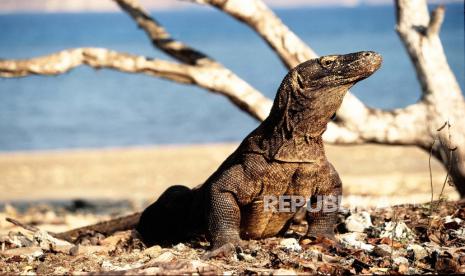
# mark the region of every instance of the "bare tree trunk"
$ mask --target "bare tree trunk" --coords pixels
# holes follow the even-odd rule
[[[330,124],[324,136],[326,142],[340,144],[350,144],[371,143],[403,145],[414,145],[428,151],[433,147],[434,156],[444,164],[457,188],[461,196],[465,198],[465,125],[465,101],[459,86],[448,64],[438,35],[444,15],[444,8],[440,7],[429,17],[426,0],[396,0],[397,18],[397,31],[415,67],[422,89],[422,97],[419,102],[404,108],[388,111],[369,108],[353,95],[349,93],[345,98],[343,104],[338,112],[338,122]],[[176,59],[179,63],[152,59],[99,48],[83,48],[67,50],[47,56],[25,60],[0,60],[0,77],[21,77],[34,74],[45,75],[55,75],[64,73],[80,65],[87,65],[96,68],[109,68],[125,72],[145,74],[187,84],[193,84],[226,97],[236,106],[258,120],[265,120],[271,107],[271,100],[219,63],[200,51],[172,38],[164,28],[142,8],[137,0],[114,0],[145,32],[155,47]],[[317,57],[316,53],[293,33],[261,0],[192,0],[192,1],[211,5],[249,26],[271,47],[287,68],[291,68],[304,61]]]
[[[408,52],[416,70],[417,76],[422,88],[422,102],[426,105],[425,124],[433,151],[434,156],[443,164],[450,175],[461,197],[465,197],[465,101],[461,90],[447,62],[439,36],[440,27],[443,21],[445,10],[443,6],[439,6],[430,16],[427,9],[427,3],[423,0],[396,0],[397,12],[397,31]],[[422,146],[425,150],[430,151],[430,147]],[[434,139],[438,140],[433,146]]]

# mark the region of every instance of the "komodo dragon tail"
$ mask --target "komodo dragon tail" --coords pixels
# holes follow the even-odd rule
[[[136,227],[136,229],[141,236],[145,244],[149,246],[156,244],[174,244],[188,239],[204,232],[205,225],[205,219],[204,202],[203,197],[204,193],[198,189],[192,189],[180,185],[176,185],[169,188],[152,204],[144,210]]]
[[[136,229],[141,236],[144,243],[148,245],[159,244],[170,244],[185,240],[200,233],[204,232],[205,225],[204,220],[203,199],[202,197],[203,193],[196,189],[192,190],[185,186],[177,185],[169,188],[152,204],[143,211],[126,216],[75,229],[60,233],[49,233],[54,237],[72,242],[75,242],[82,234],[89,233],[100,233],[106,235],[110,235],[118,231],[122,231],[132,229]]]

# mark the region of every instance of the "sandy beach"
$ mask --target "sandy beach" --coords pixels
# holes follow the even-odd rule
[[[203,182],[238,145],[232,144],[183,145],[125,148],[73,150],[38,152],[17,152],[0,154],[0,201],[5,202],[23,201],[85,199],[127,200],[139,202],[146,202],[155,199],[170,185],[179,184],[193,187]],[[328,145],[326,149],[329,160],[334,164],[342,179],[344,186],[345,204],[366,205],[403,203],[416,203],[429,201],[431,197],[430,181],[428,165],[428,154],[414,147],[369,145],[353,146],[334,146]],[[445,172],[441,165],[432,159],[432,175],[434,194],[437,199],[444,182]],[[453,188],[446,184],[445,195],[450,199],[459,198]]]

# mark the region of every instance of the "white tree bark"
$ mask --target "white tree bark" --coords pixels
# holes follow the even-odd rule
[[[338,112],[338,121],[329,125],[324,137],[326,142],[345,144],[373,142],[383,144],[414,145],[429,150],[435,140],[440,140],[435,144],[434,154],[448,169],[461,195],[465,196],[465,123],[465,102],[459,86],[448,64],[438,35],[444,15],[444,8],[440,7],[429,17],[426,0],[396,0],[397,30],[415,67],[422,89],[422,98],[418,103],[399,109],[388,111],[369,108],[353,95],[349,93],[345,98],[343,104]],[[165,29],[141,7],[137,0],[114,0],[146,33],[155,47],[179,61],[180,63],[158,60],[97,48],[83,48],[67,50],[47,56],[25,60],[0,60],[0,77],[21,77],[33,74],[48,75],[60,74],[82,64],[97,68],[109,68],[125,72],[146,74],[188,84],[192,84],[225,96],[234,104],[258,120],[265,120],[273,102],[221,64],[199,51],[179,41],[173,39]],[[293,33],[261,0],[192,0],[213,6],[251,27],[275,52],[287,68],[291,68],[304,61],[317,57],[316,53]],[[438,130],[445,122],[450,122],[450,127]]]
[[[272,102],[239,77],[220,65],[198,66],[182,64],[123,53],[101,48],[77,48],[63,51],[46,56],[22,60],[0,60],[0,77],[22,77],[30,75],[56,75],[65,73],[74,68],[81,65],[87,65],[96,69],[107,68],[129,73],[141,73],[181,83],[195,85],[225,96],[237,106],[252,116],[260,120],[264,119],[268,114]]]
[[[440,143],[435,143],[433,154],[446,166],[461,196],[465,197],[465,101],[461,90],[453,73],[448,64],[439,36],[440,29],[444,16],[445,10],[441,5],[429,16],[426,0],[396,0],[397,12],[397,31],[408,52],[416,71],[417,76],[422,88],[422,97],[421,101],[426,107],[423,124],[417,128],[426,128],[427,136],[429,140],[427,145],[432,145],[434,140],[438,139]],[[445,127],[441,128],[447,122],[451,127]],[[422,146],[428,151],[429,147]]]

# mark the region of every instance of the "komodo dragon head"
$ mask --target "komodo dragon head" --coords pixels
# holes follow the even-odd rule
[[[272,110],[270,114],[283,124],[282,127],[291,133],[296,131],[314,137],[321,135],[324,131],[328,122],[341,105],[344,96],[350,87],[359,81],[368,77],[372,74],[381,66],[382,58],[379,54],[369,51],[360,52],[343,55],[331,55],[309,60],[293,68],[285,77],[278,91]]]
[[[261,135],[252,134],[247,140],[246,151],[264,154],[269,159],[291,162],[314,162],[322,153],[322,146],[321,135],[326,129],[327,124],[339,108],[348,89],[358,82],[370,76],[381,66],[382,58],[378,53],[368,51],[341,55],[331,55],[309,60],[290,70],[283,80],[279,88],[269,116],[263,123],[260,131]]]

